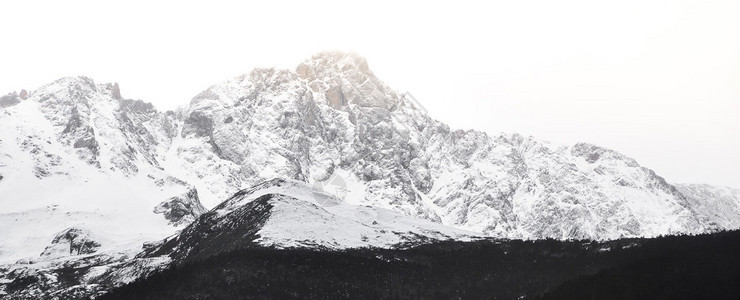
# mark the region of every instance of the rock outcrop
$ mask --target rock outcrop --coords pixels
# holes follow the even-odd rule
[[[189,224],[206,211],[206,210],[201,204],[199,200],[197,190],[191,187],[187,192],[179,196],[173,197],[161,203],[154,208],[154,213],[163,214],[164,216],[171,224],[176,226]]]
[[[17,93],[13,92],[8,94],[4,96],[0,96],[0,108],[8,107],[13,106],[19,103],[20,103],[20,98]]]
[[[87,229],[76,227],[71,227],[57,234],[52,241],[50,246],[47,247],[41,254],[42,257],[89,254],[95,253],[101,245]]]

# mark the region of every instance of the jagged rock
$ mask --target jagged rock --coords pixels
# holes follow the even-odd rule
[[[74,255],[88,254],[95,253],[101,245],[86,228],[73,227],[64,230],[56,235],[49,246],[41,253],[42,257]]]
[[[329,89],[326,93],[326,97],[328,101],[329,104],[332,108],[339,109],[346,105],[347,101],[343,93],[342,92],[340,87],[336,86]]]
[[[119,84],[116,82],[112,85],[111,89],[111,93],[114,99],[119,99],[117,100],[123,99],[121,95]]]
[[[82,138],[76,140],[73,146],[75,148],[86,148],[96,155],[98,154],[98,144],[94,137],[94,132],[92,132],[92,128],[89,128],[90,132],[90,136]]]
[[[190,223],[206,211],[206,210],[199,201],[197,190],[191,187],[186,193],[180,196],[173,197],[161,203],[154,208],[154,213],[163,214],[166,219],[173,225],[177,226]]]
[[[8,107],[13,106],[19,103],[20,103],[20,99],[17,93],[13,92],[8,94],[4,96],[0,96],[0,108]]]
[[[24,89],[23,88],[19,94],[19,98],[22,100],[26,100],[28,97],[28,92]]]
[[[120,104],[121,110],[128,112],[139,114],[145,114],[156,113],[156,110],[152,104],[141,100],[137,100],[121,99]]]
[[[191,134],[197,137],[211,137],[213,130],[213,122],[211,118],[201,113],[197,112],[192,112],[189,116],[184,122],[184,125],[182,135],[184,137]]]

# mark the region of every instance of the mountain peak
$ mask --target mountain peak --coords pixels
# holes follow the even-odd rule
[[[120,89],[117,83],[96,83],[92,78],[85,76],[71,76],[69,77],[63,77],[43,86],[32,92],[27,94],[28,99],[34,99],[39,102],[44,102],[53,98],[62,101],[70,101],[76,103],[86,103],[91,100],[111,100],[109,99],[119,100],[123,99],[120,94]]]
[[[376,107],[390,110],[399,102],[399,95],[374,75],[370,69],[365,58],[355,53],[332,51],[318,53],[311,58],[301,63],[296,69],[299,78],[307,81],[314,92],[321,90],[320,86],[328,87],[324,91],[328,104],[336,109],[352,104],[363,107]]]
[[[298,66],[297,71],[301,78],[309,78],[311,75],[309,68],[328,70],[344,73],[359,72],[368,75],[373,75],[369,68],[367,61],[365,58],[353,52],[329,51],[314,54],[310,59],[306,60]]]

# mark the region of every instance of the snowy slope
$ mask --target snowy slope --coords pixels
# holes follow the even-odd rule
[[[150,251],[149,257],[168,255],[177,261],[188,259],[198,259],[251,245],[260,245],[274,247],[302,247],[332,249],[340,249],[366,247],[400,247],[437,240],[471,240],[482,237],[478,234],[449,227],[429,221],[407,217],[386,209],[366,206],[349,205],[337,198],[302,182],[283,179],[275,179],[258,184],[251,188],[240,191],[201,217],[177,235],[168,239],[156,249]]]
[[[704,184],[679,184],[675,186],[682,194],[686,196],[692,208],[701,214],[704,215],[719,228],[740,228],[740,199],[740,189],[725,187],[712,186]]]
[[[4,126],[0,129],[0,222],[0,264],[12,262],[22,258],[37,260],[56,234],[72,227],[84,228],[100,239],[100,251],[111,251],[131,248],[140,249],[143,242],[160,239],[174,233],[178,227],[172,219],[171,209],[154,213],[155,207],[176,198],[192,204],[195,214],[203,211],[191,186],[165,173],[157,163],[168,147],[167,124],[172,121],[146,103],[117,98],[111,84],[96,84],[86,77],[61,79],[30,93],[27,99],[8,107],[0,108],[0,120]],[[196,215],[182,217],[191,221]]]

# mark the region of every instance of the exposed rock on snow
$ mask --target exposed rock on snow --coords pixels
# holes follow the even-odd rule
[[[17,93],[13,92],[8,94],[4,96],[0,96],[0,108],[7,107],[9,107],[17,104],[20,103],[20,98]]]
[[[24,89],[22,89],[19,94],[19,98],[22,100],[26,100],[28,97],[28,91]]]
[[[77,227],[73,227],[63,231],[56,235],[49,246],[41,254],[42,257],[46,256],[47,257],[52,256],[56,257],[60,256],[88,254],[94,253],[101,247],[100,243],[96,241],[92,234],[86,229]]]
[[[122,99],[120,88],[117,82],[113,84],[111,88],[112,97],[115,99]]]
[[[190,188],[185,194],[171,198],[157,205],[154,210],[155,213],[163,214],[170,223],[176,226],[181,225],[186,225],[192,222],[199,216],[207,210],[201,205],[199,200],[197,190]]]

